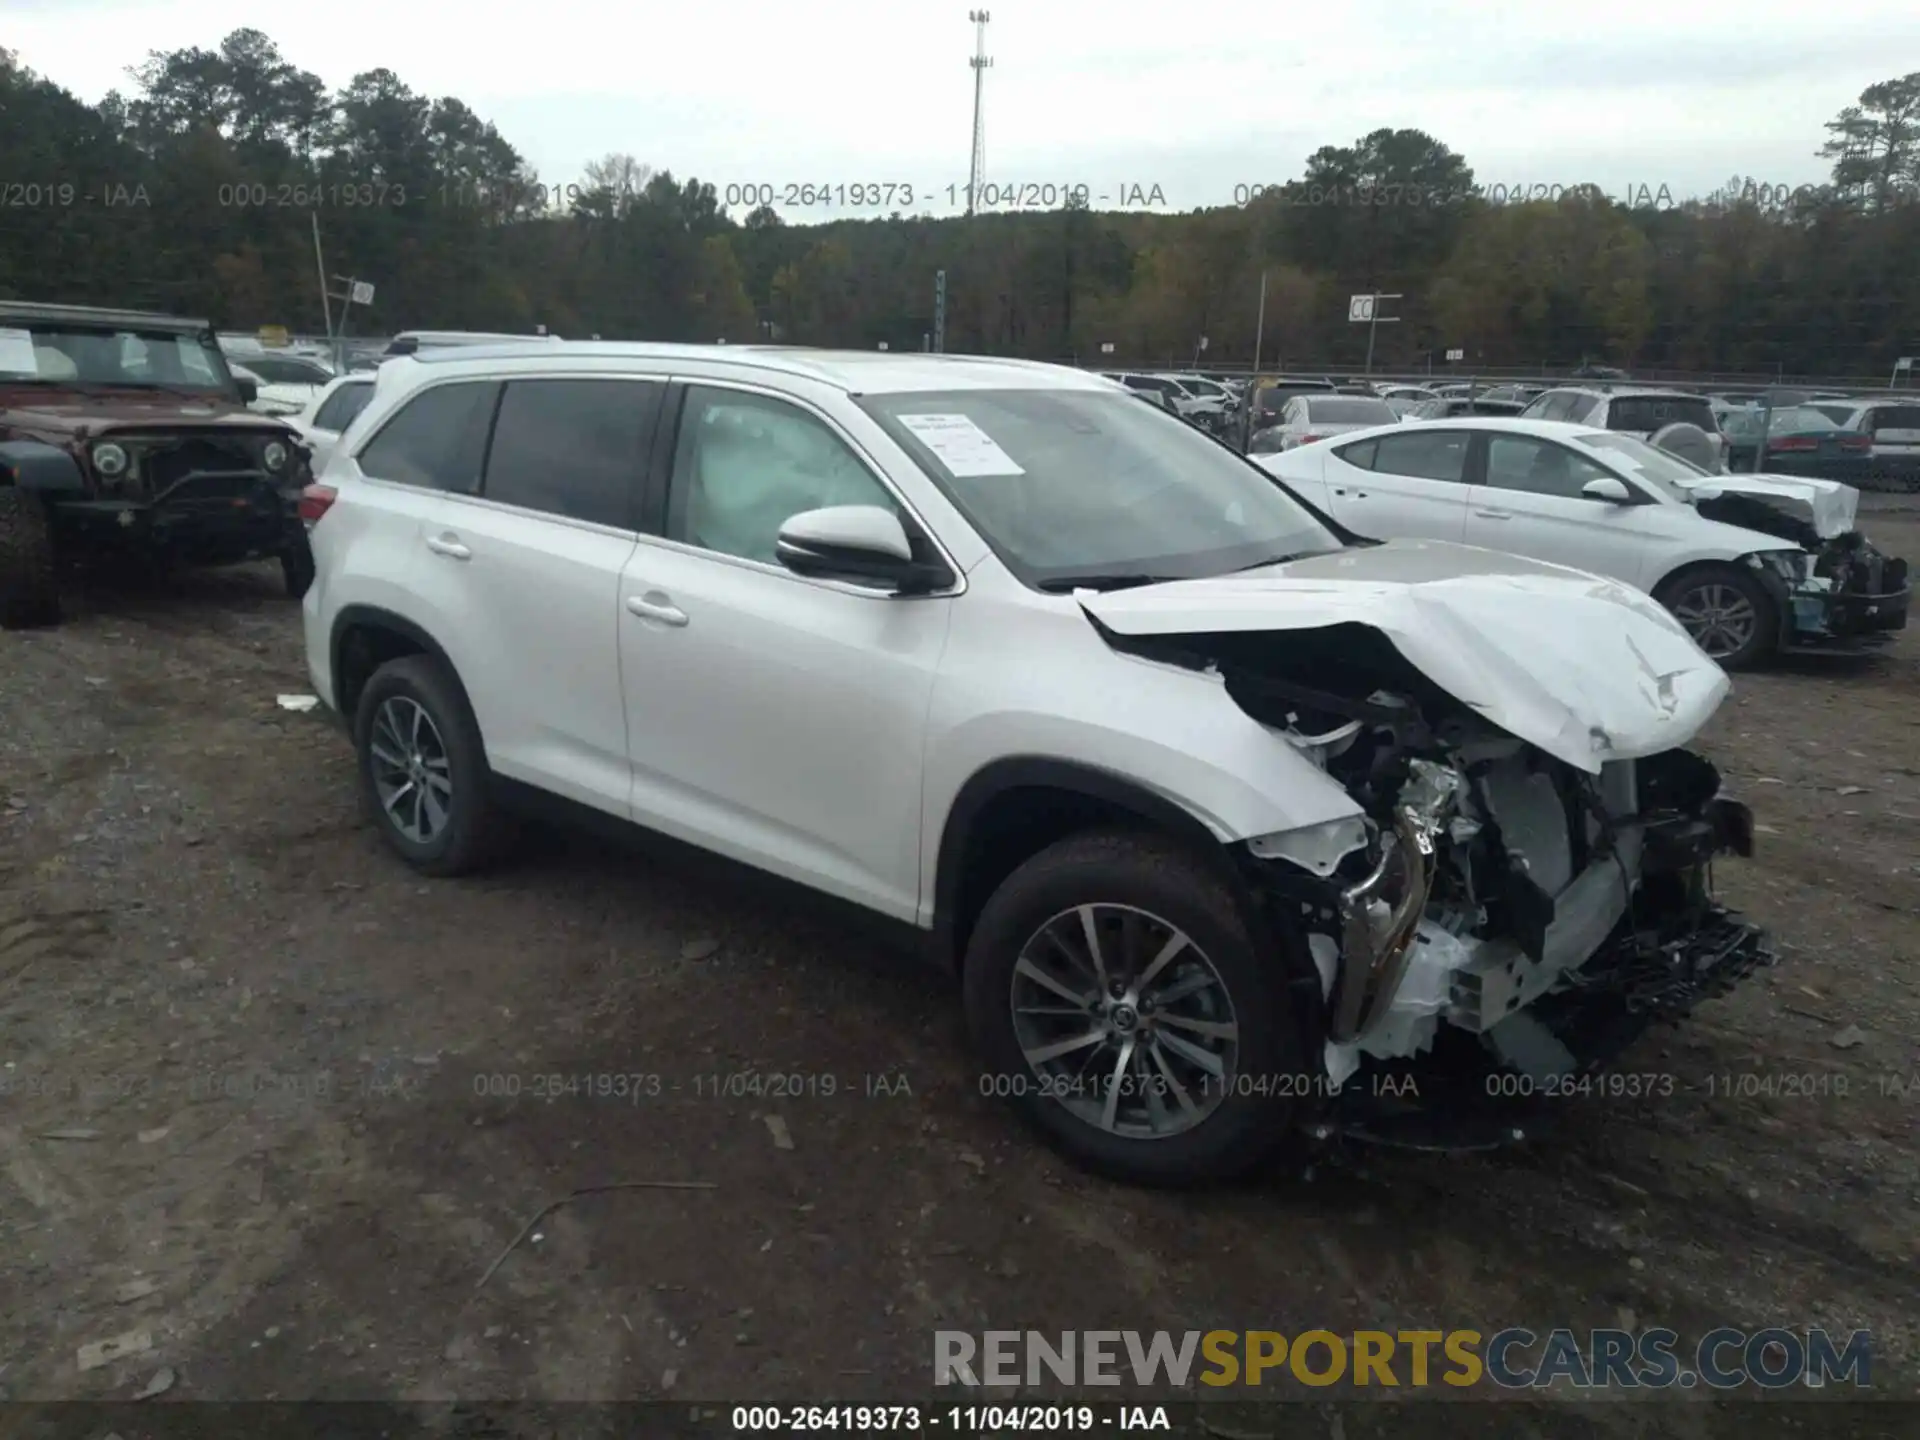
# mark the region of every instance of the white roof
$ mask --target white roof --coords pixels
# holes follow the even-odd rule
[[[565,342],[557,344],[536,341],[428,350],[403,358],[424,366],[458,366],[484,372],[488,362],[503,360],[542,360],[556,367],[588,363],[590,368],[616,371],[638,363],[655,370],[683,361],[786,374],[825,382],[855,394],[907,393],[973,389],[1060,389],[1111,393],[1114,382],[1069,366],[1007,358],[868,351],[843,351],[782,346],[661,344],[636,342]]]

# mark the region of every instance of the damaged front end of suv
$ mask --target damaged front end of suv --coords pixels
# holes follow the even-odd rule
[[[1356,816],[1241,842],[1237,862],[1278,934],[1309,959],[1291,979],[1310,1045],[1326,1071],[1313,1088],[1326,1102],[1302,1117],[1315,1130],[1446,1149],[1500,1143],[1533,1129],[1530,1098],[1592,1086],[1627,1046],[1655,1022],[1677,1018],[1773,960],[1763,933],[1714,899],[1710,873],[1716,856],[1752,854],[1754,825],[1747,807],[1720,795],[1720,775],[1701,755],[1594,728],[1582,746],[1538,724],[1547,707],[1514,706],[1507,717],[1532,739],[1491,721],[1461,671],[1443,687],[1370,624],[1338,623],[1317,628],[1108,636],[1109,643],[1133,654],[1218,675],[1234,702],[1344,789],[1360,808]],[[1676,674],[1652,668],[1621,683],[1677,710]],[[1726,683],[1693,697],[1694,713],[1711,713]]]

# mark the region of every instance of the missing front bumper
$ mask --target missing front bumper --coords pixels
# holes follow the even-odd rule
[[[1777,959],[1765,932],[1727,908],[1712,904],[1683,934],[1641,933],[1625,920],[1570,986],[1515,1014],[1502,1026],[1518,1033],[1477,1036],[1446,1026],[1431,1049],[1414,1058],[1370,1059],[1339,1084],[1327,1107],[1311,1119],[1310,1132],[1318,1140],[1348,1139],[1415,1149],[1457,1152],[1496,1148],[1542,1137],[1568,1114],[1567,1100],[1622,1102],[1669,1097],[1686,1083],[1660,1066],[1641,1069],[1617,1063],[1632,1044],[1661,1022],[1679,1021],[1705,1000],[1726,994]]]

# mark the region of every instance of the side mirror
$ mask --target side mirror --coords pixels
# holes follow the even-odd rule
[[[1633,497],[1627,486],[1617,478],[1603,477],[1588,481],[1583,487],[1581,492],[1584,497],[1615,504],[1629,504],[1633,502]]]
[[[891,587],[895,594],[923,594],[955,583],[951,570],[938,560],[918,558],[901,520],[885,507],[856,505],[819,508],[793,515],[781,526],[776,543],[776,557],[795,574]]]
[[[258,397],[258,385],[252,378],[236,376],[235,381],[242,403],[246,405],[252,405]]]

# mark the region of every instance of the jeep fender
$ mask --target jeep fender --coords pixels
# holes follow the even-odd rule
[[[86,495],[85,477],[76,459],[67,451],[41,441],[29,440],[0,441],[0,485],[10,485],[50,497]]]

